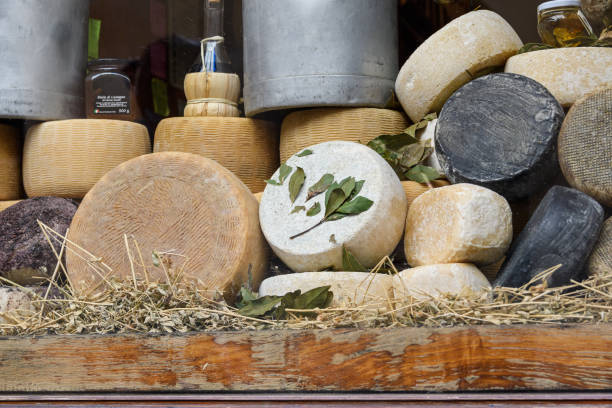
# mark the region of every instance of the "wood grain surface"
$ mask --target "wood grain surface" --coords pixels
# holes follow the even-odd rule
[[[612,390],[612,324],[597,325],[545,326],[540,325],[507,327],[479,326],[443,329],[411,328],[311,330],[307,331],[269,331],[202,333],[180,336],[117,335],[113,336],[51,336],[36,338],[0,338],[0,391],[7,393],[36,392],[118,392],[166,391],[183,392],[206,391],[320,391],[425,391],[442,392],[500,390]]]

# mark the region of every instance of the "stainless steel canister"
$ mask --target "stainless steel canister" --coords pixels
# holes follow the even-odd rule
[[[244,0],[243,5],[244,43],[244,98],[246,115],[251,116],[268,110],[320,106],[357,106],[384,107],[390,99],[398,71],[397,0]]]
[[[0,117],[45,120],[83,117],[83,82],[86,74],[89,1],[85,0],[2,0],[0,8]]]

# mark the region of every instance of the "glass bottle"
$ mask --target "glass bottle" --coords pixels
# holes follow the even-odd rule
[[[579,0],[555,0],[543,3],[538,6],[538,32],[543,42],[554,47],[558,47],[577,46],[581,45],[581,39],[585,39],[593,36],[593,31],[586,17],[581,10]]]
[[[135,116],[134,103],[135,103],[134,90],[130,79],[123,70],[126,65],[126,61],[118,59],[108,59],[98,59],[90,61],[87,67],[89,72],[85,80],[85,107],[86,117],[90,119],[103,119],[134,120]]]
[[[201,42],[201,50],[200,54],[196,59],[189,72],[214,72],[231,73],[233,72],[229,56],[224,43],[223,17],[224,9],[224,0],[204,0],[204,38]]]

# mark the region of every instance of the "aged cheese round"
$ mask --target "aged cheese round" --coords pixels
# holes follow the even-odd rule
[[[569,111],[561,129],[558,140],[558,150],[560,166],[566,179],[571,186],[591,196],[608,207],[612,207],[612,87],[591,94],[575,103]],[[612,65],[608,68],[612,70]]]
[[[261,284],[259,290],[259,296],[281,296],[299,289],[302,293],[323,286],[329,285],[333,295],[332,307],[351,306],[371,306],[375,308],[384,307],[391,304],[393,298],[392,287],[393,278],[389,275],[363,272],[303,272],[276,276],[265,279]]]
[[[612,273],[612,217],[609,217],[604,223],[600,233],[599,238],[590,256],[588,263],[588,269],[589,275],[599,274],[604,275]]]
[[[385,256],[389,255],[400,241],[404,226],[407,207],[406,198],[401,183],[389,164],[373,150],[359,143],[335,141],[307,147],[313,153],[302,157],[293,156],[285,163],[295,171],[298,166],[305,172],[305,182],[292,205],[289,188],[291,175],[281,186],[266,185],[260,206],[260,220],[263,233],[276,255],[294,272],[316,271],[331,268],[342,271],[342,250],[343,244],[365,267],[373,267]],[[349,177],[354,177],[356,181],[365,181],[359,195],[373,201],[372,206],[364,212],[334,221],[327,221],[303,235],[292,239],[291,237],[308,229],[319,223],[325,216],[325,192],[306,201],[309,188],[319,181],[324,174],[332,174],[337,182]],[[303,206],[309,210],[317,202],[322,210],[316,215],[308,216],[306,211],[293,211],[296,207]],[[272,179],[279,180],[278,170]]]
[[[265,186],[265,180],[269,178],[279,166],[278,151],[278,128],[273,122],[244,118],[193,117],[189,118],[169,118],[160,122],[155,133],[154,152],[177,151],[197,154],[216,161],[231,171],[246,184],[253,193],[262,192]]]
[[[210,116],[215,117],[240,117],[240,110],[235,106],[226,103],[212,102],[199,102],[195,103],[191,102],[186,105],[184,111],[184,117],[191,117]]]
[[[98,119],[77,119],[47,122],[32,126],[26,134],[23,156],[23,177],[25,190],[28,197],[51,196],[74,198],[82,198],[97,181],[107,172],[119,164],[138,156],[150,153],[151,149],[148,130],[142,125],[127,121]]]
[[[475,80],[462,87],[445,104],[437,124],[435,140],[437,157],[448,179],[453,183],[470,183],[480,185],[493,190],[510,200],[526,197],[543,189],[559,172],[556,153],[557,136],[563,122],[564,112],[553,96],[540,84],[523,76],[512,74],[492,74]]]
[[[407,261],[413,267],[425,265],[448,263],[472,263],[480,265],[487,265],[497,261],[506,253],[512,238],[512,219],[510,206],[503,197],[488,189],[471,184],[458,184],[429,190],[415,199],[408,211],[404,241],[404,248]]]
[[[495,286],[520,287],[541,272],[558,265],[562,265],[547,281],[549,287],[564,285],[581,273],[598,238],[603,219],[603,209],[599,203],[587,195],[577,190],[559,186],[553,186],[546,195],[524,229],[512,245],[495,282]]]
[[[415,199],[422,194],[430,190],[430,187],[426,184],[419,183],[412,181],[402,181],[402,186],[406,194],[407,199],[409,208]],[[449,182],[445,180],[435,180],[431,182],[431,183],[434,188],[448,186]]]
[[[515,54],[524,45],[512,27],[500,16],[494,12],[481,10],[468,13],[452,21],[427,39],[406,61],[400,71],[395,84],[395,92],[408,116],[415,122],[422,119],[427,113],[439,111],[453,92],[488,68],[503,66],[508,58]]]
[[[377,137],[384,134],[396,134],[400,133],[409,126],[406,116],[398,111],[385,109],[363,108],[321,108],[293,112],[285,117],[282,124],[280,142],[280,161],[284,162],[293,155],[302,151],[308,146],[329,141],[351,141],[365,144]]]
[[[17,128],[8,125],[0,124],[0,200],[14,200],[22,197],[22,193],[21,160],[22,160],[22,141]]]
[[[183,269],[183,279],[206,291],[209,296],[214,296],[216,291],[222,292],[230,300],[243,282],[247,282],[250,271],[255,289],[262,279],[267,259],[267,250],[259,226],[256,200],[248,189],[236,176],[216,162],[198,155],[176,152],[165,152],[142,156],[126,162],[107,173],[90,191],[82,201],[70,227],[68,238],[99,258],[112,269],[115,276],[127,279],[133,279],[125,244],[124,233],[138,242],[150,279],[166,280],[163,269],[152,264],[152,251],[170,251],[181,256],[171,257],[174,267]],[[99,283],[101,278],[88,266],[88,262],[70,251],[67,255],[67,266],[71,281],[78,293],[85,293]],[[135,267],[136,275],[143,278],[142,269]]]
[[[0,211],[2,211],[22,201],[23,200],[14,200],[10,201],[0,201]]]
[[[412,297],[418,300],[424,300],[437,297],[441,295],[464,296],[466,297],[481,294],[491,289],[490,283],[477,267],[471,264],[463,263],[452,263],[450,264],[436,264],[417,267],[405,270],[396,275],[393,282],[394,296],[396,300]]]
[[[539,82],[547,88],[563,107],[569,107],[577,100],[601,87],[612,87],[612,48],[600,47],[569,47],[529,52],[514,56],[507,61],[505,72],[520,74],[531,78]]]

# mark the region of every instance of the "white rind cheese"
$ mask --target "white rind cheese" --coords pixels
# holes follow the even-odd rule
[[[295,202],[291,203],[289,192],[290,175],[282,186],[268,185],[262,197],[259,211],[262,230],[269,244],[280,259],[295,272],[315,271],[330,268],[342,270],[342,248],[344,244],[365,267],[373,267],[385,256],[389,255],[401,240],[407,208],[406,196],[400,181],[388,163],[372,149],[357,143],[336,141],[308,147],[313,153],[304,157],[293,156],[285,163],[295,171],[298,166],[304,169],[306,177],[305,183]],[[354,177],[357,181],[366,180],[359,195],[372,200],[373,204],[367,211],[335,221],[328,221],[299,237],[290,239],[294,235],[306,230],[316,224],[325,216],[325,194],[321,194],[305,202],[309,187],[315,184],[326,173],[332,174],[338,182],[347,177]],[[308,217],[306,211],[291,212],[297,206],[312,207],[317,202],[321,207],[321,213]],[[272,178],[279,181],[278,170]]]
[[[395,92],[404,109],[411,119],[416,122],[432,111],[439,112],[444,103],[453,92],[472,79],[481,71],[492,67],[503,66],[507,59],[516,53],[524,45],[512,27],[500,16],[494,12],[481,10],[468,13],[454,20],[431,36],[410,56],[401,69],[395,84]]]
[[[408,211],[404,241],[404,248],[407,261],[413,267],[424,265],[447,263],[474,263],[480,265],[488,265],[501,259],[508,249],[512,238],[512,214],[508,202],[500,195],[486,188],[469,184],[458,184],[429,190],[415,199]]]

